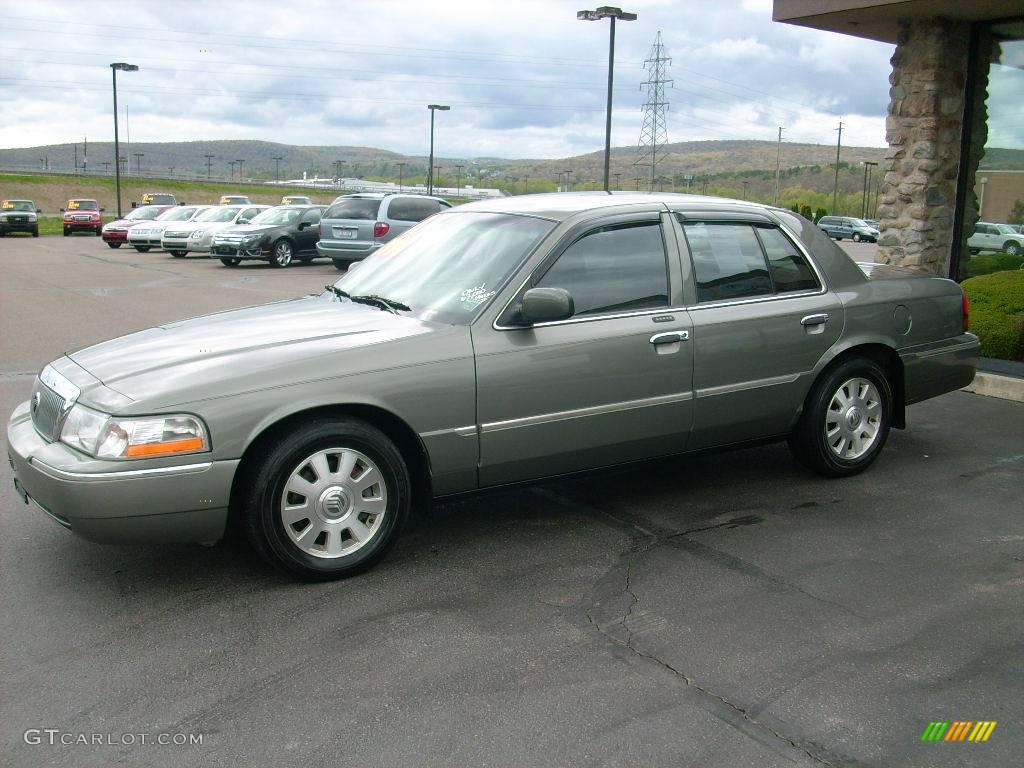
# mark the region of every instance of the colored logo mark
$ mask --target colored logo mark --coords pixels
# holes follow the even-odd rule
[[[921,741],[928,742],[949,741],[960,742],[966,741],[973,742],[984,742],[988,740],[998,722],[996,721],[931,721],[922,734]]]

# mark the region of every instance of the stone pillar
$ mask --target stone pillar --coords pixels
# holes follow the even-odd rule
[[[879,217],[881,233],[877,258],[879,262],[918,267],[931,272],[947,274],[950,256],[966,86],[970,29],[967,23],[935,18],[902,22],[892,66],[889,112],[886,125],[889,150],[883,165],[884,175],[880,193]]]

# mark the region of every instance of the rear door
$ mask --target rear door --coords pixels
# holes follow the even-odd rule
[[[317,227],[321,220],[322,208],[311,208],[304,212],[300,219],[299,226],[296,236],[296,252],[302,254],[316,253],[316,244],[318,240]]]
[[[532,286],[566,288],[574,298],[577,313],[568,320],[522,328],[508,325],[508,310],[493,323],[481,323],[472,328],[477,367],[481,486],[551,475],[684,450],[692,416],[690,322],[681,302],[679,262],[672,229],[665,230],[658,212],[610,216],[569,233],[532,275],[517,295]]]
[[[693,326],[692,334],[695,406],[690,448],[705,448],[788,433],[818,361],[839,338],[844,322],[843,307],[798,241],[768,218],[753,214],[680,214],[676,217],[692,263],[694,298],[689,311]]]

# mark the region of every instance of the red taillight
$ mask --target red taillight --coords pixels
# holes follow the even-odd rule
[[[384,222],[379,221],[375,222],[373,233],[375,238],[381,238],[388,233],[390,229],[390,225]]]
[[[970,301],[965,292],[962,297],[962,330],[964,333],[968,332],[969,328]]]

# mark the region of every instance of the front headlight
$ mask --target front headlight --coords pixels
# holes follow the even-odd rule
[[[195,230],[190,235],[190,239],[201,239],[205,234],[203,230]]]
[[[76,404],[67,416],[60,438],[65,444],[98,458],[113,459],[146,458],[199,452],[210,450],[206,428],[198,418],[182,414],[128,418],[116,417]]]
[[[243,242],[244,247],[248,248],[252,248],[256,247],[260,244],[261,240],[261,236],[255,236],[247,239]]]
[[[29,214],[27,218],[28,222],[36,222],[37,218],[38,217],[34,214]]]

